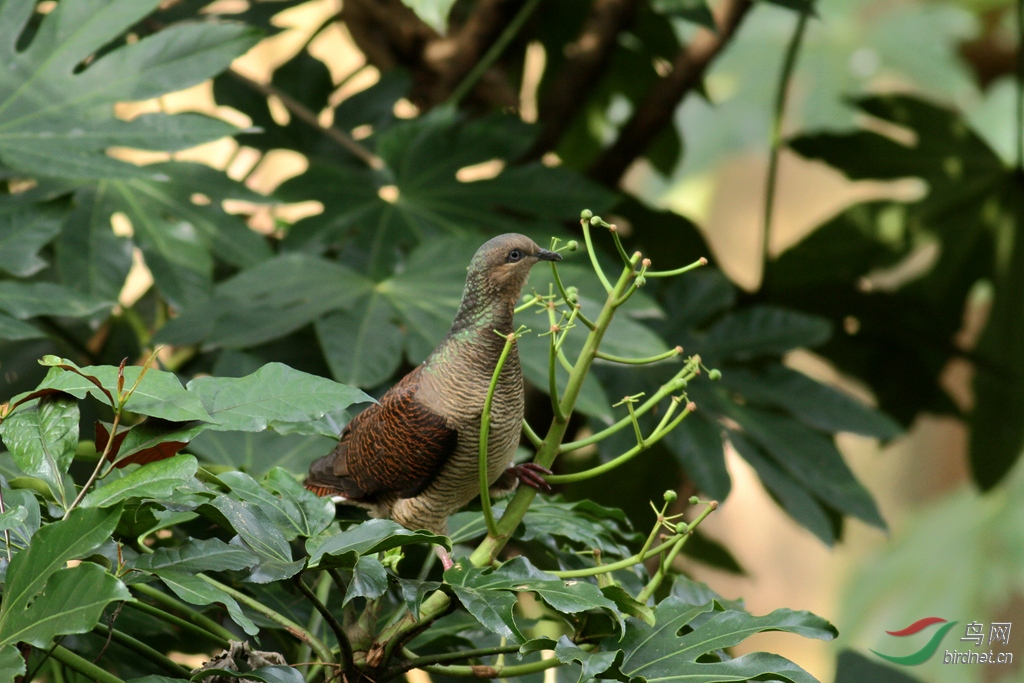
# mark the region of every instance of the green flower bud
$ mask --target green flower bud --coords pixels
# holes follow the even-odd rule
[[[593,213],[589,209],[585,209],[581,211],[581,219],[584,220],[589,220],[593,217]]]
[[[709,380],[716,381],[721,378],[721,371],[717,369],[711,369],[708,374]]]
[[[590,224],[593,226],[598,226],[601,222],[601,220],[599,216],[593,216],[590,220]]]
[[[575,240],[570,240],[566,246],[568,251],[576,251],[579,247],[579,243]]]
[[[640,287],[644,286],[646,283],[646,278],[643,276],[638,276],[636,279],[636,284],[639,288]]]
[[[677,493],[673,490],[666,490],[663,495],[665,502],[670,503],[674,502],[677,498]]]
[[[700,499],[696,496],[691,496],[688,500],[689,504],[694,505],[698,504]]]
[[[675,530],[677,534],[686,534],[689,528],[685,522],[680,522],[675,525]]]

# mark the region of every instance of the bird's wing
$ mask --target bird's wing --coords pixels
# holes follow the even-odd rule
[[[383,396],[378,405],[374,405],[352,420],[336,450],[335,474],[355,481],[363,494],[367,496],[381,492],[392,492],[404,497],[415,496],[428,486],[456,447],[458,439],[457,431],[449,426],[443,417],[432,411],[415,398],[421,366],[410,373]]]

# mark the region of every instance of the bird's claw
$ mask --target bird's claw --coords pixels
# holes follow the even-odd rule
[[[553,490],[550,484],[540,475],[545,474],[549,475],[553,474],[551,470],[536,463],[528,462],[516,465],[511,468],[521,483],[544,493],[551,493]]]

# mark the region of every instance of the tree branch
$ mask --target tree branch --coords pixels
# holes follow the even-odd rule
[[[682,49],[673,62],[671,72],[655,85],[622,129],[613,145],[604,151],[588,172],[593,179],[615,188],[629,166],[644,153],[653,140],[672,119],[676,108],[693,88],[699,84],[712,61],[730,41],[742,20],[753,4],[748,0],[726,0],[719,7],[715,17],[718,33],[702,28],[688,46]]]
[[[542,125],[541,131],[527,155],[525,159],[537,159],[556,145],[586,99],[587,95],[600,79],[617,44],[616,39],[620,31],[630,24],[640,0],[595,0],[576,40],[565,47],[567,57],[554,80],[545,90],[545,95],[540,104],[540,114],[538,118]]]

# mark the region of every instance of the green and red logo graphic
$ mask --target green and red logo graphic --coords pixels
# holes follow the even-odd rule
[[[890,636],[903,637],[911,636],[921,632],[936,624],[945,624],[939,628],[925,645],[912,654],[901,656],[888,655],[872,650],[874,654],[886,660],[896,664],[907,666],[919,665],[931,658],[938,649],[943,638],[958,621],[948,622],[944,619],[937,617],[927,617],[917,621],[902,629],[895,631],[886,631]]]

